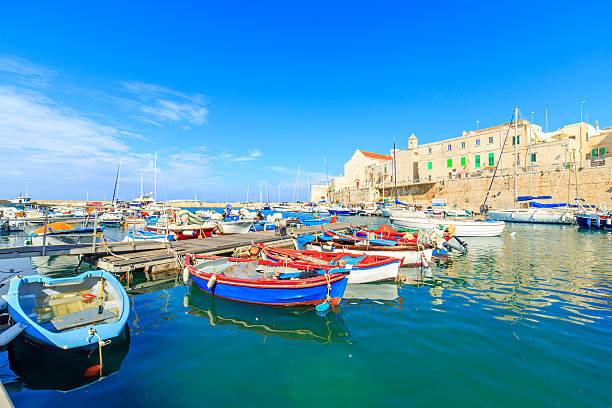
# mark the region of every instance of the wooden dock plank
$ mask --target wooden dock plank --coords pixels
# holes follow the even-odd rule
[[[167,243],[137,242],[133,244],[129,242],[110,242],[105,245],[98,243],[95,252],[90,244],[66,245],[51,245],[46,247],[47,256],[60,255],[84,255],[89,262],[96,263],[99,267],[116,273],[129,271],[134,269],[161,266],[171,267],[175,261],[175,253],[183,256],[188,253],[201,254],[213,254],[227,252],[256,243],[263,243],[282,242],[291,239],[290,235],[281,236],[275,231],[261,231],[239,234],[214,236],[209,238],[178,241]],[[41,256],[43,247],[25,246],[24,247],[0,248],[0,259],[23,257]],[[287,233],[305,234],[321,232],[321,226],[304,226],[300,228],[288,228]],[[338,230],[344,230],[351,225],[347,223],[336,223],[331,227]]]

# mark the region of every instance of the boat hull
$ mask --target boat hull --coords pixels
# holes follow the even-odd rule
[[[172,228],[168,229],[162,228],[154,228],[148,228],[148,231],[155,232],[162,234],[169,232],[175,236],[177,240],[184,240],[211,237],[212,234],[215,228],[211,227],[191,229],[186,229]]]
[[[411,229],[443,229],[447,226],[452,225],[456,227],[455,235],[459,237],[483,237],[498,236],[502,234],[505,228],[504,221],[468,221],[454,220],[446,222],[444,220],[416,217],[412,218],[404,217],[398,218],[392,217],[391,222],[394,226]]]
[[[576,219],[578,226],[582,228],[597,229],[608,230],[612,231],[612,215],[592,214],[577,214]]]
[[[553,224],[571,224],[574,222],[575,218],[572,213],[556,211],[533,210],[529,209],[519,209],[517,210],[493,210],[489,211],[487,218],[494,220],[507,222],[528,223]]]
[[[240,279],[203,271],[192,265],[192,258],[188,256],[185,261],[192,281],[202,290],[215,296],[242,302],[278,306],[318,305],[327,299],[329,286],[329,296],[339,303],[344,293],[348,279],[347,273],[332,273],[312,278],[295,280],[287,279]],[[316,265],[311,265],[308,269],[312,270]],[[232,262],[244,262],[244,260],[235,260]],[[258,261],[260,265],[268,261]],[[214,282],[208,282],[215,276]]]
[[[236,222],[221,222],[217,225],[219,225],[219,231],[223,234],[236,234],[245,233],[249,232],[253,224],[253,221],[238,221]]]
[[[305,248],[297,248],[297,241],[293,241],[296,249],[303,249],[327,252],[344,252],[354,254],[362,254],[383,256],[401,259],[400,266],[406,267],[413,266],[419,266],[423,265],[423,257],[427,263],[431,262],[433,250],[431,248],[420,251],[398,250],[368,250],[347,248],[347,246],[342,246],[337,248],[321,243],[308,243]]]

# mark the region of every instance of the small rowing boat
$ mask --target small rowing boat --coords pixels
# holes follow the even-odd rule
[[[185,258],[185,271],[184,280],[191,278],[196,285],[204,291],[216,296],[242,302],[281,306],[319,305],[328,301],[334,305],[338,305],[342,298],[348,279],[349,270],[338,268],[323,267],[319,265],[311,264],[287,263],[282,265],[276,262],[263,260],[255,260],[188,254]]]
[[[393,281],[397,279],[399,275],[399,269],[402,259],[394,258],[386,256],[370,255],[361,255],[350,253],[337,253],[303,250],[302,251],[277,248],[260,244],[257,246],[261,248],[264,259],[270,259],[277,262],[282,262],[313,263],[333,267],[339,267],[350,269],[348,283],[368,283],[388,281]]]
[[[36,343],[62,349],[87,350],[98,346],[98,341],[104,341],[119,336],[126,324],[129,313],[129,300],[125,289],[113,275],[104,270],[93,270],[73,277],[55,279],[39,275],[17,277],[11,280],[8,295],[8,308],[13,321],[26,327],[21,334]]]

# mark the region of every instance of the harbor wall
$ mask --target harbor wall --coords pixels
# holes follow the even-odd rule
[[[446,199],[449,206],[455,206],[473,211],[478,211],[491,185],[487,205],[491,208],[512,208],[514,199],[514,171],[504,171],[497,175],[491,186],[492,176],[472,178],[456,178],[434,182],[426,182],[384,188],[384,196],[392,201],[396,194],[400,201],[411,204],[430,205],[433,198]],[[554,198],[548,202],[568,202],[573,203],[576,196],[576,179],[578,183],[578,197],[586,200],[587,203],[597,205],[605,204],[608,208],[612,208],[612,160],[606,160],[606,165],[595,167],[579,167],[577,173],[561,167],[546,171],[534,171],[531,175],[531,184],[529,172],[523,171],[517,175],[517,195],[550,195]],[[368,188],[344,190],[332,192],[332,201],[368,202],[380,200],[383,196],[383,188]]]

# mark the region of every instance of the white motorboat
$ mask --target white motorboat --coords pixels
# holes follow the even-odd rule
[[[473,237],[498,236],[503,233],[506,224],[502,221],[486,220],[445,220],[437,218],[425,217],[391,217],[390,221],[395,226],[401,228],[424,230],[425,229],[444,229],[453,225],[455,230],[454,235],[461,237]]]
[[[217,231],[221,234],[234,234],[247,233],[250,229],[253,224],[253,220],[244,220],[246,221],[238,220],[240,221],[218,222],[217,225]]]
[[[490,210],[488,213],[488,219],[510,222],[529,223],[567,224],[571,224],[575,222],[575,214],[571,211],[552,211],[536,208],[524,208],[520,209],[496,210]]]
[[[121,224],[123,221],[123,216],[121,213],[115,212],[108,212],[110,213],[105,213],[100,215],[98,218],[98,222],[99,222],[103,224],[115,224],[113,225]]]

